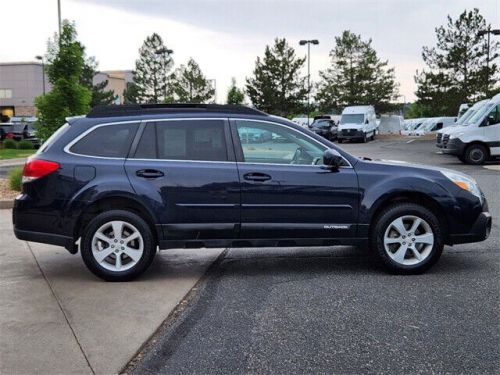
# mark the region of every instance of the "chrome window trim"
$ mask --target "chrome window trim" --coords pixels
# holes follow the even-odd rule
[[[88,155],[71,152],[70,149],[71,147],[87,135],[96,129],[101,127],[125,124],[136,123],[140,126],[141,120],[132,120],[134,121],[128,120],[130,121],[109,122],[107,123],[97,124],[90,128],[68,143],[63,149],[67,154],[84,157],[90,158],[94,158],[110,160],[126,160],[126,158],[111,157],[99,156]]]
[[[272,121],[256,119],[229,117],[186,117],[184,118],[164,118],[152,119],[134,120],[111,122],[97,124],[93,126],[68,143],[63,149],[67,154],[89,158],[105,159],[110,160],[126,160],[149,161],[161,161],[185,163],[185,162],[196,163],[210,163],[233,164],[240,163],[235,161],[213,161],[193,160],[161,159],[133,158],[135,157],[124,158],[97,156],[88,155],[71,152],[70,148],[89,133],[100,127],[134,123],[164,122],[171,121],[205,120],[218,120],[227,121],[231,120],[238,121],[248,121],[264,123],[281,126],[287,128],[308,138],[325,149],[329,148],[322,143],[305,133],[300,132],[292,127],[287,125]],[[296,167],[312,167],[321,168],[321,165],[296,164],[274,163],[262,163],[240,162],[251,165],[270,165]],[[347,159],[342,156],[343,159],[349,166],[342,166],[339,168],[353,168],[351,163]]]

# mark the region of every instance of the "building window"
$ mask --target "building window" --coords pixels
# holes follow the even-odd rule
[[[11,99],[12,97],[12,90],[10,89],[0,89],[0,99]]]

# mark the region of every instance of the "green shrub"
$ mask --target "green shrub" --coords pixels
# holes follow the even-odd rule
[[[3,144],[5,149],[17,149],[18,147],[18,142],[12,139],[5,139]]]
[[[28,150],[33,149],[33,145],[32,142],[25,140],[23,140],[18,143],[18,148],[24,150]]]
[[[21,191],[22,183],[22,176],[23,168],[21,167],[16,167],[18,168],[11,169],[8,174],[9,185],[10,189],[14,190],[15,191]]]

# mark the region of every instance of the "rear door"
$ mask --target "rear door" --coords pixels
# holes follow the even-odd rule
[[[240,193],[238,176],[227,119],[217,118],[202,119],[198,118],[176,119],[149,121],[143,124],[143,132],[134,154],[124,163],[127,173],[134,189],[155,211],[167,240],[231,239],[236,237],[240,221],[239,213]]]
[[[322,157],[326,146],[292,127],[268,121],[250,120],[231,120],[241,185],[241,239],[325,238],[354,237],[356,233],[359,193],[356,173],[347,161],[337,172],[322,168]],[[263,134],[270,135],[262,138],[248,136],[248,134]]]

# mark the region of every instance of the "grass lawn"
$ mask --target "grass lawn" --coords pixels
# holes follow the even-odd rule
[[[27,157],[35,153],[37,151],[35,150],[29,150],[9,149],[0,149],[0,160],[10,159],[17,158],[22,158]]]

